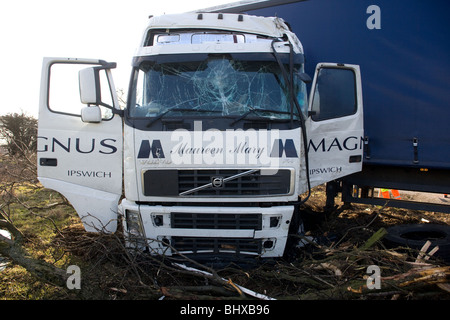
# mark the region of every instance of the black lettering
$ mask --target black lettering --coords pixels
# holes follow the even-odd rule
[[[68,170],[67,173],[68,176],[82,177],[103,178],[112,178],[112,172],[97,171],[93,171],[73,170]]]
[[[150,152],[152,152],[152,156],[155,158],[165,158],[165,157],[160,140],[153,140],[151,146],[149,140],[142,140],[140,148],[138,154],[138,159],[147,158],[151,157],[150,156]]]
[[[88,153],[92,153],[94,151],[95,147],[95,139],[92,139],[91,148],[89,151],[82,151],[80,148],[80,138],[76,138],[76,151],[80,153],[86,154]]]
[[[316,168],[310,169],[310,175],[323,174],[334,173],[338,173],[342,172],[342,167],[328,167],[326,168]]]
[[[67,138],[67,142],[59,138],[49,138],[41,136],[37,138],[47,141],[51,139],[51,152],[57,152],[61,149],[69,153],[73,151],[83,154],[89,154],[95,151],[102,154],[113,154],[117,152],[118,148],[113,144],[117,142],[117,139],[108,138],[101,140],[99,143],[102,148],[99,147],[97,142],[95,138],[89,139],[75,138],[75,150],[73,150],[72,145],[72,138]],[[50,146],[49,142],[44,144],[38,144],[42,147],[36,152],[48,152]],[[153,152],[157,152],[157,150],[153,150]]]
[[[47,152],[48,150],[48,145],[46,144],[45,143],[44,148],[45,149],[41,150],[38,149],[37,152]],[[38,136],[37,139],[41,139],[48,140],[48,138],[46,137]]]
[[[67,145],[62,144],[60,141],[55,138],[53,138],[52,141],[52,152],[55,152],[55,144],[59,145],[59,146],[65,150],[65,151],[70,152],[70,146],[71,140],[69,137],[67,140]]]
[[[88,176],[86,177],[91,177],[91,175],[95,174],[91,171],[82,171],[82,175],[85,177]]]
[[[328,149],[327,150],[328,153],[331,149],[331,148],[336,147],[341,151],[342,151],[342,148],[339,142],[338,138],[334,138],[332,143],[330,145]]]
[[[309,141],[308,149],[308,153],[311,145],[316,153],[321,145],[322,147],[322,152],[325,152],[325,138],[323,138],[317,146],[317,148],[314,144],[312,140]]]
[[[140,149],[138,154],[138,158],[149,158],[151,149],[149,140],[143,140],[141,143]]]
[[[108,152],[100,150],[99,152],[103,154],[112,154],[116,152],[117,152],[117,148],[113,145],[106,143],[106,141],[111,141],[115,143],[117,141],[114,139],[104,139],[100,141],[100,145],[107,148],[112,149]]]
[[[354,136],[350,136],[345,139],[343,143],[343,147],[347,150],[356,150],[358,148],[358,144],[357,142],[353,143],[355,144],[349,147],[347,144],[350,139],[354,139],[358,140],[358,138]]]
[[[271,153],[270,152],[270,157],[277,157],[281,158],[283,154],[283,152],[285,153],[286,157],[298,157],[294,142],[292,139],[286,139],[286,141],[283,145],[283,141],[280,139],[275,139],[274,142]]]
[[[360,137],[358,145],[358,137],[354,136],[350,136],[346,138],[341,142],[336,136],[328,146],[324,137],[317,145],[311,140],[309,141],[308,148],[308,153],[311,147],[315,152],[319,151],[319,150],[323,152],[327,151],[328,152],[332,150],[332,148],[336,148],[340,151],[345,149],[350,151],[358,149],[362,149],[364,145],[364,137]]]

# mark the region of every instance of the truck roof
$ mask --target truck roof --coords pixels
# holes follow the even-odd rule
[[[305,1],[309,0],[242,0],[240,1],[235,1],[215,6],[197,10],[196,12],[216,12],[239,13],[246,12],[250,10],[261,9],[291,3]]]
[[[191,52],[194,50],[192,44],[185,44],[184,48],[179,47],[175,49],[152,48],[153,36],[157,33],[161,33],[188,32],[196,32],[204,30],[206,32],[223,31],[229,33],[240,33],[250,35],[255,35],[264,39],[281,38],[285,41],[288,39],[294,45],[293,48],[296,53],[303,53],[303,46],[297,37],[290,29],[283,19],[276,17],[266,17],[254,15],[227,13],[192,12],[188,13],[176,14],[171,14],[159,16],[151,16],[140,45],[136,52],[135,56],[142,56],[152,54]],[[255,42],[247,43],[245,48],[237,48],[243,52],[268,52],[272,51],[270,43],[258,46]],[[279,44],[283,48],[279,48],[280,52],[288,50],[286,46]],[[229,46],[226,50],[233,50]]]
[[[256,34],[272,37],[282,37],[289,29],[283,19],[275,17],[265,17],[242,14],[214,13],[200,13],[190,12],[192,13],[170,14],[160,16],[150,17],[149,23],[147,29],[205,29],[224,30]]]

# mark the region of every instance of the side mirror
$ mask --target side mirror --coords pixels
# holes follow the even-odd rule
[[[81,109],[81,118],[83,122],[90,123],[99,123],[102,121],[102,117],[101,110],[99,106],[88,106]]]
[[[99,105],[101,102],[101,93],[99,77],[98,71],[94,68],[87,68],[79,71],[79,79],[80,99],[83,104]]]

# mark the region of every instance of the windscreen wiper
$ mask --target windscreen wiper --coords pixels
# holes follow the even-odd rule
[[[220,111],[219,111],[203,109],[183,108],[173,107],[161,113],[151,120],[147,125],[147,127],[149,127],[155,122],[159,120],[165,116],[167,114],[171,112],[215,112],[222,112]]]
[[[288,112],[277,110],[264,109],[249,107],[249,110],[247,111],[239,117],[234,120],[234,121],[230,123],[230,127],[231,126],[240,121],[246,118],[249,114],[257,112],[272,113],[281,114],[285,114],[289,115],[292,113]],[[272,120],[290,120],[288,119],[279,119],[265,118],[263,119]]]

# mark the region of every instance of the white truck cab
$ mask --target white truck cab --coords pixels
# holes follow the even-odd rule
[[[289,232],[297,232],[301,226],[298,207],[303,200],[299,196],[315,186],[361,170],[362,166],[363,140],[362,93],[359,66],[334,63],[318,63],[308,99],[306,83],[311,80],[304,72],[304,52],[300,41],[282,19],[238,14],[187,13],[151,17],[134,58],[126,109],[120,109],[111,73],[116,64],[98,60],[63,58],[44,58],[42,74],[38,132],[38,178],[45,187],[58,191],[69,200],[81,218],[87,231],[100,232],[116,232],[118,221],[123,219],[125,232],[131,243],[154,254],[188,254],[218,257],[222,256],[279,257],[284,253]]]

